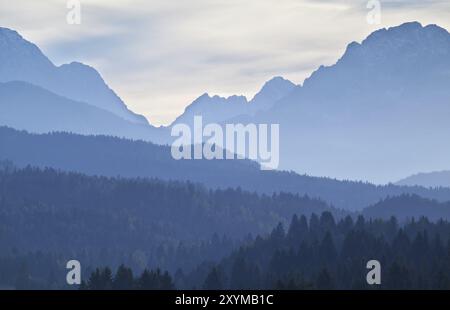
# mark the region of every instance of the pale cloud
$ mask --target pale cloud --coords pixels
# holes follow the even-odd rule
[[[417,20],[424,24],[435,23],[450,29],[450,1],[428,0],[388,0],[382,1],[382,24],[370,25],[366,23],[367,1],[357,0],[192,0],[177,1],[173,0],[82,0],[82,25],[67,25],[66,20],[67,9],[65,0],[15,1],[0,0],[0,20],[2,26],[15,29],[42,48],[49,58],[58,65],[75,60],[84,62],[97,68],[111,87],[116,91],[133,110],[146,116],[155,124],[167,124],[183,111],[186,105],[204,92],[222,95],[243,94],[251,98],[265,81],[276,75],[281,75],[300,84],[321,64],[330,65],[338,59],[351,41],[360,41],[371,32],[378,28],[401,24],[408,21]]]

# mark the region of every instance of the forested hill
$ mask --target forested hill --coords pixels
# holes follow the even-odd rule
[[[365,261],[378,258],[386,268],[383,283],[387,288],[448,288],[448,242],[450,234],[448,222],[439,221],[435,223],[423,219],[401,226],[394,218],[387,221],[351,217],[328,206],[322,201],[287,193],[268,196],[247,192],[240,189],[213,190],[188,182],[98,177],[33,168],[17,169],[7,163],[1,163],[0,171],[0,286],[29,288],[46,287],[45,279],[56,285],[63,285],[64,262],[77,257],[85,267],[109,266],[114,269],[123,262],[136,270],[159,267],[171,270],[178,288],[206,287],[247,288],[367,288],[361,276],[365,274]],[[59,281],[51,282],[51,275],[56,273]],[[184,272],[174,273],[180,267]],[[422,198],[413,196],[411,200]],[[250,237],[257,234],[262,237]]]
[[[441,203],[435,200],[426,199],[415,195],[403,195],[395,197],[390,197],[383,200],[372,206],[368,207],[363,210],[364,215],[369,218],[374,218],[389,219],[392,215],[402,221],[413,218],[418,219],[422,217],[426,217],[431,220],[434,221],[441,219],[450,220],[450,202],[445,202]]]
[[[58,252],[97,251],[103,248],[122,250],[131,253],[137,250],[147,251],[161,244],[166,246],[177,245],[180,241],[191,243],[208,240],[215,234],[227,236],[231,238],[242,238],[249,234],[267,233],[278,221],[285,222],[295,213],[304,214],[326,210],[331,210],[324,202],[292,194],[281,194],[269,196],[262,196],[239,189],[209,190],[200,185],[180,182],[167,182],[154,179],[120,179],[101,177],[91,177],[78,174],[58,172],[51,169],[42,170],[31,168],[19,170],[4,167],[0,172],[0,248],[5,249],[42,250]],[[336,215],[343,214],[333,210]]]
[[[198,287],[209,289],[384,289],[450,289],[450,223],[445,221],[433,223],[424,218],[401,226],[396,219],[371,221],[360,216],[354,221],[350,216],[337,221],[328,211],[318,215],[294,217],[289,226],[278,225],[269,236],[255,238],[252,242],[235,250],[233,254],[225,258],[218,264],[202,264],[194,271],[183,277],[176,278],[176,285],[187,288],[192,287],[193,283]],[[366,276],[369,270],[365,265],[371,260],[378,260],[381,265],[381,285],[367,285]]]
[[[410,193],[441,201],[450,201],[450,189],[427,189],[420,187],[411,187],[390,185],[378,186],[361,182],[344,181],[300,175],[291,172],[261,171],[256,163],[245,160],[172,160],[169,146],[160,146],[149,143],[103,136],[85,136],[66,133],[57,133],[37,135],[0,126],[0,160],[10,160],[20,167],[28,165],[39,167],[51,167],[62,170],[83,173],[89,175],[133,177],[152,177],[164,180],[188,180],[201,183],[210,188],[235,188],[240,187],[246,190],[269,194],[282,191],[320,198],[338,208],[350,210],[360,210],[387,197]]]

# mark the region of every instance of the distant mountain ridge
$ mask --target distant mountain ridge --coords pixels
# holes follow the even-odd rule
[[[27,130],[35,133],[62,132],[70,132],[89,135],[90,134],[101,134],[122,137],[129,137],[135,139],[149,139],[158,140],[159,132],[154,128],[145,124],[140,124],[128,121],[113,113],[83,102],[78,102],[55,94],[43,88],[26,82],[18,81],[12,82],[0,83],[0,124],[22,130]]]
[[[311,175],[333,176],[339,179],[367,180],[381,184],[397,179],[414,171],[428,171],[446,169],[450,155],[450,145],[442,142],[447,140],[450,133],[448,118],[450,110],[450,35],[447,30],[435,25],[422,26],[418,21],[372,32],[362,43],[350,43],[342,57],[334,65],[321,67],[286,96],[281,99],[268,111],[253,117],[241,118],[242,123],[280,123],[280,169],[301,171]]]
[[[389,197],[375,204],[364,209],[362,213],[366,218],[381,219],[385,219],[387,220],[394,216],[401,221],[405,221],[413,219],[418,220],[425,216],[429,221],[450,220],[450,202],[439,202],[435,200],[426,199],[416,195],[401,195],[396,197]]]
[[[194,115],[202,115],[205,122],[257,123],[280,124],[280,168],[318,176],[331,176],[343,180],[366,180],[379,184],[385,184],[392,180],[397,180],[413,171],[433,171],[447,169],[450,147],[445,143],[450,133],[448,118],[450,111],[450,33],[437,25],[422,26],[418,21],[372,32],[362,43],[351,42],[342,57],[333,65],[319,68],[300,86],[278,77],[267,82],[258,94],[249,102],[244,96],[233,96],[226,98],[205,94],[194,101],[174,123],[192,124]],[[0,82],[6,79],[21,79],[36,85],[46,84],[57,87],[53,90],[44,85],[40,86],[58,95],[55,70],[69,76],[84,76],[85,71],[97,81],[101,81],[94,70],[78,63],[55,68],[36,46],[24,40],[16,32],[2,28],[0,36]],[[124,133],[114,133],[115,136],[146,140],[162,144],[171,144],[170,127],[144,129],[144,136],[140,130],[130,130]],[[70,88],[63,97],[93,105],[87,98],[73,98],[71,91],[89,96],[89,86],[82,92]],[[114,97],[101,79],[104,92],[93,91],[91,97],[98,94],[109,94],[109,99]],[[110,131],[94,130],[91,134],[110,134]],[[22,54],[11,52],[17,44]],[[90,85],[97,84],[87,78],[83,78]],[[31,127],[19,127],[33,132]],[[52,110],[41,113],[52,115]],[[85,134],[89,129],[84,130],[76,132]],[[75,79],[76,85],[85,85]],[[51,128],[53,123],[47,123],[46,127]],[[101,109],[111,111],[104,108],[94,100]],[[52,130],[62,130],[57,125]],[[58,76],[64,86],[64,79]],[[13,123],[3,123],[13,127]],[[146,122],[140,124],[150,127]],[[117,128],[129,126],[123,124]]]
[[[182,115],[179,116],[170,126],[177,124],[187,124],[193,127],[193,121],[195,116],[202,116],[203,121],[206,123],[220,123],[238,115],[246,113],[249,108],[249,104],[245,96],[231,96],[226,98],[215,95],[216,96],[210,96],[209,94],[205,93],[187,106]]]
[[[5,28],[0,28],[0,82],[23,81],[40,86],[54,93],[76,101],[85,102],[113,113],[128,121],[140,124],[148,124],[147,120],[141,115],[136,114],[128,109],[124,103],[108,86],[97,71],[93,68],[78,62],[74,62],[57,67],[46,57],[36,45],[26,40],[15,31]]]
[[[221,97],[216,95],[212,97],[206,93],[199,97],[194,102],[187,106],[185,110],[170,126],[179,123],[187,124],[192,126],[193,120],[195,116],[202,116],[204,123],[223,123],[240,116],[252,116],[259,112],[268,111],[279,100],[288,95],[296,86],[292,82],[281,77],[275,77],[265,83],[261,89],[249,102],[245,96],[231,96],[227,98]]]
[[[434,172],[424,173],[419,173],[408,177],[401,180],[394,184],[400,185],[407,186],[420,186],[428,188],[445,187],[450,188],[450,171],[438,171]]]
[[[22,86],[21,104],[14,103],[15,97],[9,102],[0,102],[4,113],[0,118],[0,124],[39,133],[55,131],[67,131],[83,134],[104,134],[144,140],[162,144],[167,144],[172,142],[170,135],[170,126],[157,128],[151,126],[143,116],[130,111],[122,100],[109,87],[94,68],[78,62],[74,62],[57,67],[48,59],[36,45],[26,40],[14,30],[0,27],[0,83],[4,83],[0,90],[5,91],[13,85],[9,82],[24,82],[37,86],[54,94],[50,102],[71,100],[75,117],[66,124],[57,118],[68,118],[69,114],[59,115],[48,103],[39,110],[40,103],[33,102],[32,94],[26,98],[27,91],[36,92],[36,88]],[[202,115],[205,122],[211,122],[220,123],[240,115],[252,115],[257,112],[269,109],[275,102],[287,94],[296,86],[292,83],[280,77],[276,77],[266,83],[250,102],[243,96],[232,96],[225,98],[204,94],[187,107],[185,111],[173,124],[178,123],[192,124],[195,115]],[[111,123],[102,124],[102,120],[112,118],[106,113],[100,117],[100,110],[121,117],[125,122],[115,121],[115,128],[111,127]],[[87,126],[87,123],[76,117],[82,111],[95,113],[95,116],[86,114],[88,119],[96,120],[91,123],[92,127]],[[27,126],[30,119],[26,116],[28,104],[33,111],[35,119]],[[99,109],[86,109],[86,104]],[[23,114],[16,113],[18,105]],[[75,103],[79,103],[80,108],[77,112]],[[16,109],[9,109],[16,104]],[[50,116],[55,117],[54,122]]]
[[[102,136],[85,136],[65,133],[33,134],[0,126],[0,161],[8,160],[20,168],[29,165],[42,168],[49,167],[65,171],[110,177],[137,178],[157,178],[163,180],[176,180],[200,183],[209,188],[240,188],[244,190],[271,195],[275,192],[286,192],[318,198],[337,208],[354,211],[376,203],[389,196],[397,196],[403,194],[415,194],[440,201],[450,201],[450,189],[428,189],[420,187],[396,186],[391,184],[384,186],[377,186],[368,183],[345,181],[301,175],[292,172],[274,171],[261,171],[257,163],[246,160],[174,160],[171,156],[169,146],[163,146],[145,142]]]

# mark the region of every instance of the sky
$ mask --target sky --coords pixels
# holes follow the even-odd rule
[[[300,85],[319,65],[332,65],[343,53],[348,43],[355,41],[359,42],[376,29],[393,26],[410,21],[418,21],[424,24],[437,24],[450,30],[450,0],[444,0],[267,0],[81,0],[81,24],[71,24],[67,23],[67,15],[74,11],[67,6],[72,0],[0,0],[0,26],[14,29],[27,39],[38,45],[45,54],[57,65],[78,61],[96,67],[107,83],[124,101],[130,109],[145,116],[155,125],[167,125],[182,113],[185,107],[205,92],[215,96],[244,95],[251,99],[267,80],[275,76],[282,76]],[[373,14],[373,2],[380,3],[380,23],[368,23],[367,14]]]

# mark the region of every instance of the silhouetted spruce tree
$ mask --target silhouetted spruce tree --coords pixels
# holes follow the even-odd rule
[[[23,263],[22,263],[19,269],[15,284],[15,288],[18,290],[28,290],[33,288],[32,286],[32,282],[30,278],[30,275],[29,270],[27,264]]]
[[[321,243],[320,243],[318,255],[319,255],[319,262],[323,265],[327,266],[331,266],[335,264],[336,263],[337,255],[337,251],[334,244],[333,239],[330,232],[327,232]]]
[[[339,221],[337,225],[337,229],[339,230],[341,234],[345,235],[350,232],[353,228],[354,223],[352,217],[350,216],[346,216],[343,220]]]
[[[306,237],[308,232],[308,229],[306,217],[303,214],[299,219],[296,214],[292,218],[288,231],[287,236],[288,241],[291,246],[299,246],[301,241],[305,240]]]
[[[354,226],[355,230],[359,231],[364,230],[366,222],[363,216],[361,215],[360,214],[357,218],[356,222]]]
[[[86,281],[82,280],[80,286],[79,285],[79,290],[88,290],[89,288],[88,283],[87,285]]]
[[[175,289],[172,279],[168,272],[169,271],[165,271],[160,278],[160,288],[158,289],[165,290],[171,290]]]
[[[223,285],[222,283],[220,274],[217,268],[218,267],[213,267],[207,276],[204,283],[203,288],[207,290],[219,290],[223,289]]]
[[[280,222],[272,232],[270,236],[271,243],[275,245],[280,243],[284,241],[285,235],[285,231],[283,226]]]
[[[157,282],[156,275],[150,272],[149,270],[145,269],[137,281],[137,288],[141,290],[154,290],[158,288]]]
[[[107,290],[112,289],[112,274],[111,269],[107,267],[103,269],[96,268],[96,269],[91,275],[88,281],[87,287],[91,290]]]
[[[123,264],[119,266],[119,267],[113,280],[112,287],[116,290],[129,290],[134,288],[134,282],[133,273],[131,269],[126,267]]]
[[[411,243],[409,238],[405,233],[403,229],[399,229],[393,241],[392,242],[392,248],[396,250],[395,251],[396,257],[401,258],[401,259],[409,255],[411,253],[407,253],[411,250]]]
[[[146,268],[137,281],[137,285],[139,289],[144,290],[171,290],[175,288],[174,284],[171,277],[168,272],[161,273],[160,269],[149,271]]]
[[[396,289],[394,290],[403,289],[409,289],[413,286],[412,285],[410,278],[410,273],[407,269],[407,268],[403,266],[396,262],[393,262],[391,266],[389,267],[388,272],[387,278],[385,284],[387,289]]]
[[[433,287],[431,288],[438,290],[449,290],[450,288],[450,276],[442,270],[439,270],[435,275],[433,281]]]
[[[429,247],[428,235],[425,230],[424,232],[420,233],[418,233],[412,243],[412,253],[411,253],[415,261],[419,264],[423,264],[428,260],[430,256]]]
[[[333,215],[331,214],[332,213],[327,211],[322,213],[319,220],[320,222],[321,232],[325,233],[328,232],[334,234],[336,230],[336,224]]]
[[[248,269],[247,264],[244,258],[240,256],[236,258],[234,262],[231,270],[230,285],[232,289],[244,289],[248,288],[251,289],[249,286],[249,280],[250,278]]]
[[[330,290],[334,288],[333,286],[333,282],[330,274],[327,269],[322,269],[322,271],[318,274],[316,282],[316,285],[317,289],[322,290]]]
[[[310,240],[312,240],[319,237],[320,229],[320,224],[319,217],[315,214],[313,213],[310,218],[309,222]]]

